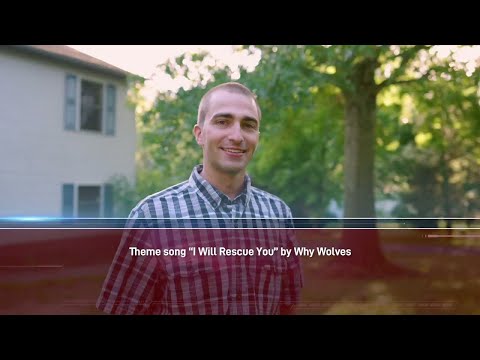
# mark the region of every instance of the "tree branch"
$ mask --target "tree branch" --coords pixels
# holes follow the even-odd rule
[[[391,82],[387,85],[385,86],[394,85],[405,84],[417,82],[424,80],[427,77],[424,75],[422,75],[422,77],[414,79],[399,80]]]
[[[408,80],[398,80],[399,77],[404,73],[406,68],[411,62],[415,57],[419,51],[424,49],[428,49],[432,46],[426,45],[417,45],[406,50],[400,55],[401,59],[401,63],[399,67],[393,71],[391,76],[387,79],[380,83],[377,87],[379,91],[388,86],[393,84],[397,84],[400,82],[404,83],[405,81],[410,82],[420,80],[421,78],[413,80],[414,79]]]
[[[427,70],[427,72],[420,77],[415,79],[410,79],[398,80],[390,81],[387,85],[387,81],[382,82],[381,84],[377,85],[377,87],[379,91],[384,88],[390,85],[406,84],[411,83],[424,81],[424,80],[428,79],[428,76],[433,72],[440,72],[445,71],[445,68],[441,66],[433,66]]]

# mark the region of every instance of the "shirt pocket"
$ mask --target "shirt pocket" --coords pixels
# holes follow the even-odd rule
[[[255,265],[254,267],[257,271],[273,275],[280,275],[284,273],[287,269],[287,264],[285,259],[280,256],[276,255],[277,256],[260,256],[256,257],[255,261]]]
[[[255,295],[257,311],[261,314],[273,314],[278,312],[284,275],[287,270],[286,260],[280,256],[274,256],[270,257],[266,256],[256,258],[254,266],[250,268],[250,283],[252,284]]]
[[[167,270],[167,279],[168,284],[167,295],[167,301],[173,314],[207,314],[215,311],[215,305],[218,300],[228,293],[228,281],[222,281],[222,271],[211,263],[202,261],[196,259],[192,261],[180,260],[169,263]]]

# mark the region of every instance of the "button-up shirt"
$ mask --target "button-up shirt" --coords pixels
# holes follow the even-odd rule
[[[202,166],[197,164],[188,180],[145,198],[131,211],[126,228],[97,302],[97,308],[107,313],[122,314],[278,314],[281,306],[292,306],[298,302],[303,281],[303,277],[299,259],[291,252],[290,256],[282,256],[281,249],[293,249],[295,245],[291,211],[280,198],[252,186],[250,177],[246,174],[243,190],[235,199],[231,200],[201,176]],[[149,255],[139,256],[139,249],[150,249]]]

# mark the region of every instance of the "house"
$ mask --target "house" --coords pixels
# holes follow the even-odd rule
[[[127,105],[127,77],[132,74],[66,46],[54,45],[10,45],[0,47],[0,217],[20,216],[75,217],[111,217],[113,213],[113,191],[109,179],[114,175],[123,175],[133,182],[135,177],[135,158],[136,140],[134,107]]]

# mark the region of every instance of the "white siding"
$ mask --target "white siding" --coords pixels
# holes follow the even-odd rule
[[[105,183],[113,174],[124,174],[132,181],[135,176],[135,151],[136,143],[134,110],[126,106],[126,85],[116,79],[68,66],[18,55],[0,48],[0,216],[61,216],[62,204],[62,183],[86,184],[99,185]],[[117,88],[115,136],[79,131],[64,131],[65,87],[65,73],[71,73],[75,75],[104,83],[113,83]]]

